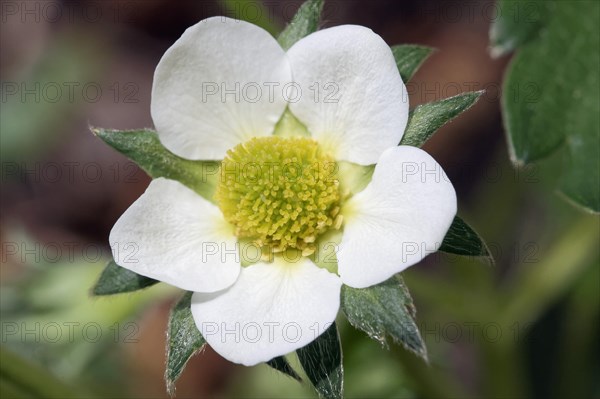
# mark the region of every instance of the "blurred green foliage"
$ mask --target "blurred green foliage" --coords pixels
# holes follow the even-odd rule
[[[499,54],[515,49],[516,53],[509,66],[505,77],[502,101],[503,114],[511,158],[517,165],[539,161],[564,146],[564,162],[561,172],[561,180],[558,184],[560,192],[576,205],[596,213],[600,212],[600,27],[600,3],[596,1],[569,2],[565,1],[525,1],[503,0],[498,3],[504,11],[494,23],[491,30],[492,53]]]
[[[69,387],[58,380],[53,376],[43,369],[36,365],[28,362],[17,356],[4,348],[0,347],[0,394],[4,398],[20,398],[24,397],[33,398],[47,398],[66,399],[79,397],[80,393],[76,393]]]
[[[98,60],[94,55],[94,50],[107,54],[106,50],[101,48],[100,42],[92,36],[84,33],[65,32],[50,45],[39,63],[31,70],[11,81],[4,75],[2,87],[2,107],[0,107],[0,125],[1,137],[0,156],[3,162],[30,160],[40,156],[60,143],[61,137],[65,137],[70,127],[70,120],[78,115],[85,105],[86,98],[92,101],[98,96],[96,79],[105,59]]]
[[[134,345],[138,343],[139,326],[134,319],[146,305],[168,297],[178,291],[166,285],[161,285],[154,289],[108,298],[98,298],[90,296],[90,290],[105,264],[106,260],[93,261],[79,257],[51,261],[42,254],[46,248],[17,230],[8,232],[5,243],[19,243],[20,249],[29,248],[29,252],[21,252],[21,259],[26,262],[19,264],[17,277],[6,278],[8,264],[2,264],[3,276],[0,288],[0,317],[2,321],[2,344],[15,353],[9,356],[22,355],[24,362],[33,361],[66,383],[72,385],[78,394],[93,397],[122,394],[126,387],[127,381],[120,358],[123,345]],[[27,373],[35,374],[35,368]],[[26,373],[19,378],[27,378]]]

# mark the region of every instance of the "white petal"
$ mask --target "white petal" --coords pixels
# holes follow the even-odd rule
[[[189,159],[222,160],[227,150],[252,137],[270,134],[287,105],[282,95],[282,87],[291,80],[290,66],[284,51],[270,34],[261,28],[247,22],[221,17],[213,17],[202,21],[189,28],[162,57],[155,71],[152,93],[151,114],[161,142],[175,154]]]
[[[146,191],[118,220],[111,231],[109,239],[115,262],[119,265],[140,274],[190,291],[213,292],[227,288],[236,281],[240,271],[240,262],[235,235],[217,207],[177,181],[160,178],[152,181]]]
[[[338,254],[338,268],[341,279],[345,284],[357,288],[362,288],[379,283],[423,259],[426,255],[438,249],[456,213],[457,206],[454,188],[439,164],[427,153],[415,147],[399,146],[385,151],[375,169],[372,181],[365,189],[350,199],[344,209],[349,211],[344,214],[345,227]]]
[[[294,81],[301,87],[302,93],[297,102],[290,98],[290,109],[308,128],[314,137],[335,152],[336,158],[364,165],[374,164],[385,149],[398,145],[405,129],[408,117],[408,97],[390,48],[381,37],[363,26],[344,25],[318,31],[300,40],[288,50]]]
[[[205,294],[195,293],[192,299],[191,311],[197,326],[210,346],[223,357],[233,362],[251,366],[291,352],[308,344],[329,327],[336,317],[340,303],[341,282],[337,276],[317,267],[308,259],[304,258],[293,263],[286,263],[279,261],[272,263],[259,263],[243,269],[237,282],[223,293]]]

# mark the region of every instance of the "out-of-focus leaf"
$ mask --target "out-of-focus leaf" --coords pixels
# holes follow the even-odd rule
[[[397,275],[380,284],[366,288],[360,289],[349,287],[344,285],[342,289],[341,302],[342,309],[351,324],[355,327],[363,331],[386,347],[387,345],[386,337],[391,337],[394,342],[401,345],[427,361],[427,350],[416,325],[415,318],[416,311],[410,294],[400,275]]]
[[[390,47],[396,61],[397,67],[404,83],[409,81],[420,66],[430,55],[434,50],[433,48],[416,45],[398,45]]]
[[[569,289],[578,276],[582,275],[587,267],[591,264],[598,268],[598,243],[600,239],[600,231],[598,227],[598,219],[587,215],[581,215],[552,243],[547,253],[541,260],[520,269],[513,278],[514,282],[501,298],[500,311],[495,317],[495,321],[502,325],[508,325],[520,320],[532,321],[544,314],[547,309],[558,301]]]
[[[136,291],[156,284],[158,281],[138,274],[120,266],[115,263],[112,259],[103,271],[98,281],[92,289],[92,294],[97,296],[117,294]]]
[[[492,261],[491,253],[483,240],[469,225],[456,215],[439,249],[441,251],[459,255],[481,257],[485,257]]]
[[[135,162],[153,178],[163,177],[179,181],[195,191],[206,199],[212,202],[219,175],[219,162],[209,161],[194,161],[181,158],[167,150],[160,142],[156,132],[150,129],[145,129],[126,131],[113,130],[98,128],[91,128],[92,132],[106,143]]]
[[[496,3],[497,14],[490,28],[490,34],[491,52],[494,57],[498,57],[514,50],[519,46],[525,43],[533,37],[541,27],[545,12],[545,5],[543,0],[498,0]]]
[[[45,52],[31,68],[24,64],[14,76],[7,75],[4,69],[0,90],[2,104],[0,108],[0,127],[1,135],[0,156],[3,163],[33,160],[40,154],[47,151],[60,143],[63,137],[69,133],[71,127],[69,123],[90,101],[100,99],[92,97],[95,89],[89,90],[91,100],[87,95],[87,87],[98,80],[104,59],[109,57],[93,57],[99,53],[108,55],[109,49],[102,46],[101,39],[91,34],[87,34],[80,28],[77,33],[64,35],[58,33]],[[11,18],[17,15],[4,14],[3,17]]]
[[[206,342],[197,328],[193,319],[190,308],[191,304],[192,292],[186,292],[176,305],[172,309],[169,320],[167,334],[167,361],[165,375],[168,390],[170,394],[174,393],[174,384],[183,371],[189,359],[196,353],[202,349]]]
[[[304,347],[297,350],[298,358],[309,379],[317,392],[321,397],[329,399],[337,399],[343,397],[343,377],[342,350],[336,325],[333,323],[329,328],[313,341]]]
[[[322,0],[308,0],[302,4],[290,22],[278,37],[278,41],[284,50],[288,49],[299,40],[308,35],[316,31],[317,31],[320,19],[324,1]]]
[[[0,396],[3,398],[39,398],[43,399],[47,398],[60,399],[77,398],[81,397],[81,393],[75,393],[74,390],[40,367],[29,362],[8,351],[3,346],[0,350]]]
[[[280,372],[283,373],[300,382],[302,381],[301,377],[295,372],[287,360],[283,356],[279,356],[267,362],[267,365]]]
[[[593,134],[585,134],[583,130],[570,136],[567,141],[568,153],[565,162],[566,167],[561,178],[559,189],[568,199],[587,210],[597,213],[600,212],[600,185],[598,185],[600,178],[600,131]],[[592,110],[593,106],[588,103],[587,109],[583,111],[583,107],[577,112],[573,113],[574,120],[579,117],[581,121],[587,120],[589,123],[587,129],[592,129],[600,124],[600,120],[598,110]],[[591,112],[594,115],[590,118]],[[595,122],[591,121],[596,118]]]
[[[483,93],[483,91],[463,93],[440,101],[423,104],[411,110],[407,127],[399,145],[408,145],[417,147],[421,147],[439,128],[472,106],[479,98]]]
[[[93,260],[73,252],[57,259],[45,258],[44,244],[32,240],[30,236],[14,227],[6,231],[6,241],[22,243],[21,251],[30,251],[35,248],[35,253],[29,252],[22,267],[23,271],[17,280],[0,288],[0,310],[3,326],[12,326],[1,336],[10,350],[34,362],[71,385],[80,386],[83,378],[87,389],[114,397],[118,394],[126,377],[120,364],[107,370],[106,366],[115,360],[107,353],[118,352],[117,343],[129,345],[138,341],[139,325],[133,321],[141,309],[172,296],[176,289],[166,284],[159,284],[150,290],[141,290],[130,294],[107,297],[91,297],[85,287],[93,287],[107,263],[106,259]],[[62,333],[41,334],[40,326],[63,326]],[[106,377],[112,380],[110,387],[100,381]],[[39,333],[22,335],[19,330],[35,331]]]
[[[600,4],[596,1],[570,2],[554,1],[545,3],[542,25],[536,34],[519,48],[508,69],[504,83],[502,102],[504,124],[507,131],[511,157],[514,163],[520,165],[536,161],[546,157],[563,145],[567,147],[565,152],[567,156],[559,188],[570,200],[585,209],[596,213],[600,211],[600,116],[598,109],[600,98],[600,60],[597,56],[600,52]]]

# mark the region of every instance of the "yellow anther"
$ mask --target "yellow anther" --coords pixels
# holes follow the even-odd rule
[[[331,175],[331,164],[335,161],[329,155],[322,151],[316,141],[305,137],[288,137],[272,136],[252,139],[229,150],[221,165],[222,175],[216,191],[215,198],[227,221],[235,226],[235,232],[240,237],[249,238],[264,247],[270,248],[268,252],[281,252],[289,248],[299,249],[304,256],[312,254],[315,250],[315,239],[328,229],[341,227],[341,219],[339,213],[341,201],[338,179]]]

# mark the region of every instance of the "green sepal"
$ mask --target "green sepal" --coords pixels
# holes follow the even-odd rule
[[[441,251],[448,253],[459,255],[487,258],[490,263],[493,263],[493,258],[487,246],[483,240],[474,229],[473,229],[463,220],[456,215],[439,249]]]
[[[152,178],[162,177],[178,181],[212,202],[219,176],[219,162],[213,161],[193,161],[182,158],[170,152],[160,143],[157,133],[150,129],[143,129],[123,131],[98,128],[91,128],[92,132],[107,144],[123,154],[140,166]]]
[[[286,137],[310,137],[310,134],[307,129],[306,126],[297,119],[287,107],[280,119],[275,126],[273,131],[273,135],[277,136]]]
[[[302,4],[290,22],[280,34],[277,39],[284,50],[287,50],[296,42],[306,36],[316,31],[317,31],[320,20],[324,2],[324,0],[308,0]]]
[[[341,299],[341,307],[349,322],[356,328],[364,332],[370,337],[381,343],[384,347],[388,347],[387,337],[392,338],[393,343],[400,344],[423,359],[427,361],[427,351],[415,321],[416,311],[409,291],[399,274],[379,284],[366,288],[358,289],[343,285]]]
[[[132,292],[152,286],[159,282],[159,281],[138,274],[116,264],[114,260],[110,260],[101,274],[98,280],[92,289],[92,295],[99,296],[109,295]]]
[[[434,50],[433,48],[416,45],[397,45],[390,48],[395,59],[398,70],[404,83],[408,82],[426,59],[431,55]]]
[[[410,111],[408,123],[403,136],[399,145],[408,145],[417,147],[421,147],[439,128],[472,106],[480,97],[484,93],[482,91],[464,93],[438,101],[419,105]]]
[[[294,379],[299,382],[303,382],[301,378],[295,371],[284,356],[281,356],[274,358],[265,363],[272,368]]]
[[[343,396],[343,378],[342,351],[337,328],[334,322],[324,332],[313,341],[304,347],[297,350],[298,359],[312,385],[320,397],[328,399],[341,399]],[[317,326],[321,329],[325,326]]]
[[[190,309],[193,292],[186,292],[178,302],[174,306],[171,311],[168,323],[167,336],[167,357],[165,374],[165,378],[168,392],[173,395],[175,387],[175,382],[180,376],[190,358],[195,354],[201,351],[206,343],[200,332],[196,326]]]

